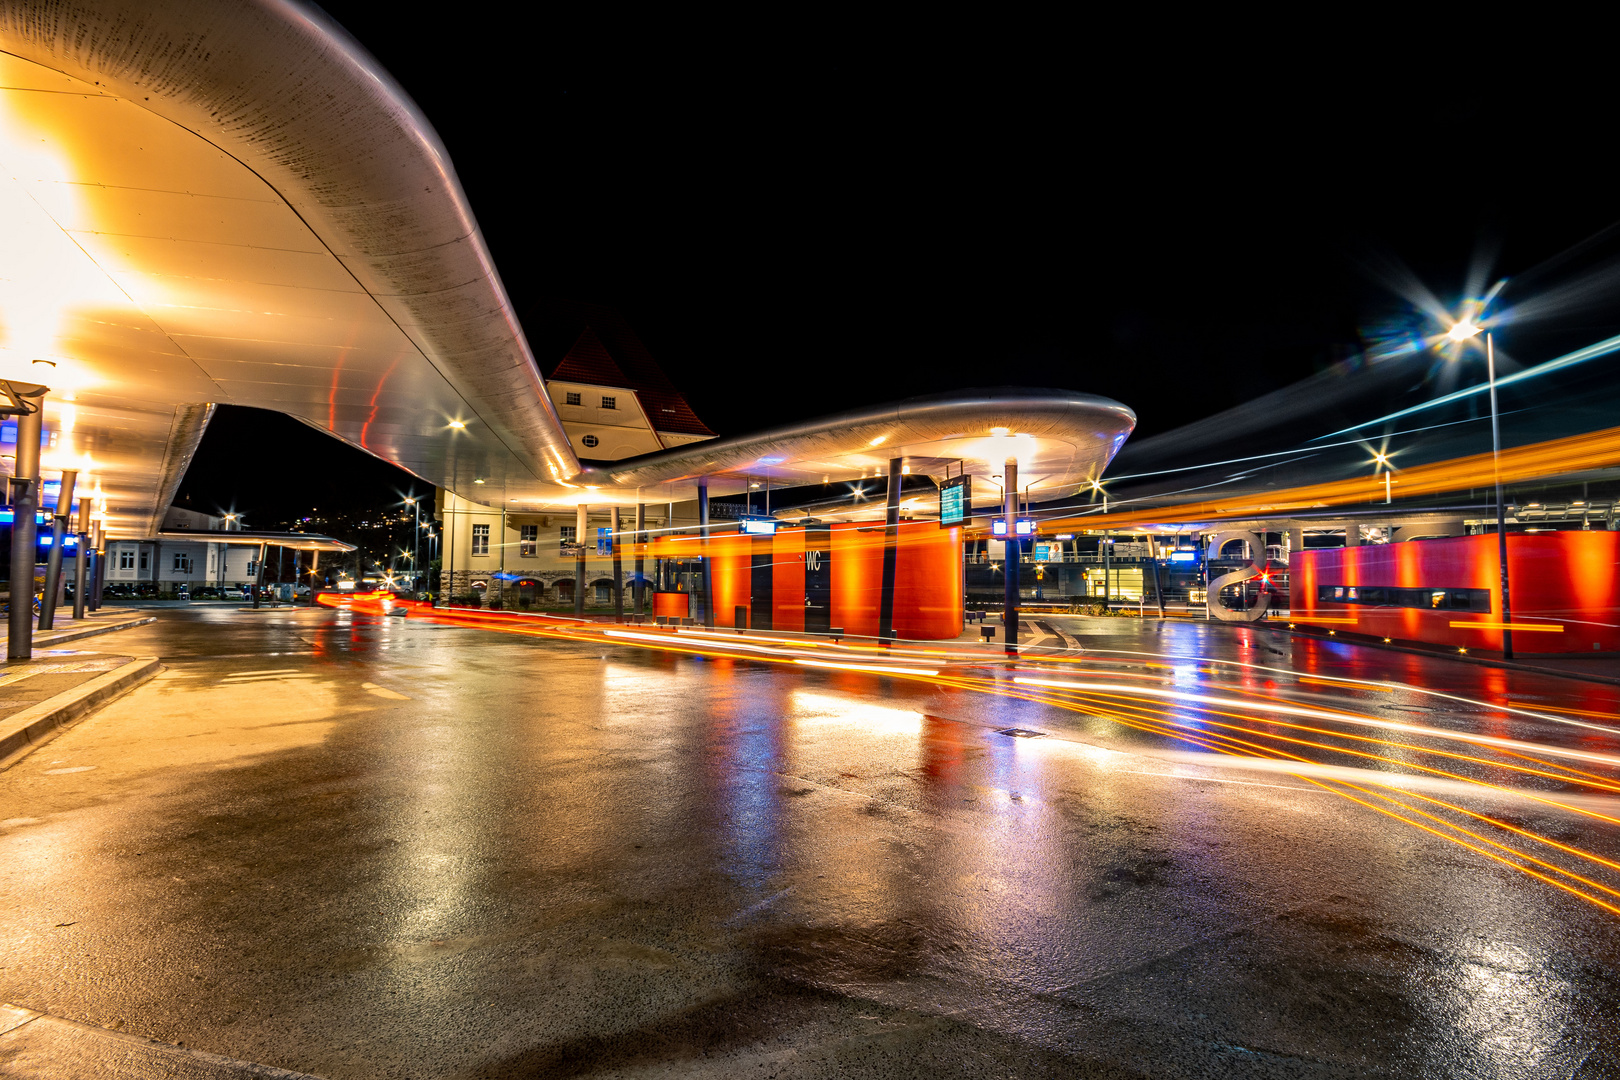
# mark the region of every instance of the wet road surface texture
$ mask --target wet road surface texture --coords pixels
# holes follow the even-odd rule
[[[1061,624],[1087,653],[972,668],[944,681],[784,666],[328,611],[166,611],[156,624],[102,638],[98,649],[162,657],[166,671],[0,775],[0,1000],[41,1013],[325,1077],[1058,1077],[1603,1077],[1620,1075],[1620,761],[1612,726],[1620,689],[1203,624],[1074,619]]]

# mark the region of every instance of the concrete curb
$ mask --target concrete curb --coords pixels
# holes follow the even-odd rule
[[[163,668],[157,657],[138,657],[71,690],[39,703],[0,722],[0,770],[8,769],[41,745],[52,739],[66,727],[115,698],[153,677]]]
[[[92,625],[56,631],[50,631],[35,634],[33,641],[34,647],[49,647],[59,644],[105,633],[113,632],[155,622],[156,618],[151,615],[137,618],[123,620],[105,625]]]

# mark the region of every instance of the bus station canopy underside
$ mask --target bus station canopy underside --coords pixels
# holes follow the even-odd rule
[[[581,462],[569,443],[442,143],[414,104],[375,60],[317,8],[283,0],[161,2],[0,0],[0,380],[48,385],[42,470],[77,468],[113,536],[154,536],[217,403],[280,410],[475,502],[523,509],[690,498],[702,476],[719,492],[765,478],[778,484],[821,483],[875,475],[903,456],[914,473],[997,475],[1007,458],[1019,459],[1021,480],[1048,490],[1097,478],[1135,424],[1131,410],[1101,397],[1045,391],[981,391],[907,402],[753,436],[699,443],[623,462]]]

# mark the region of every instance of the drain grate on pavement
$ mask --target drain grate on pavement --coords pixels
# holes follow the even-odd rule
[[[1030,729],[1018,728],[1008,728],[1006,729],[1000,729],[995,733],[1014,738],[1034,738],[1045,737],[1047,733]]]

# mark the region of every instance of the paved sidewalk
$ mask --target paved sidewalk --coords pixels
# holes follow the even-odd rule
[[[0,667],[0,770],[7,769],[56,736],[62,729],[160,672],[162,666],[155,658],[61,649],[37,651],[30,661],[9,661]]]
[[[46,1080],[141,1080],[158,1077],[167,1080],[234,1080],[238,1078],[260,1078],[264,1080],[316,1080],[307,1074],[244,1062],[171,1044],[100,1028],[0,1003],[0,1073],[7,1077]]]

